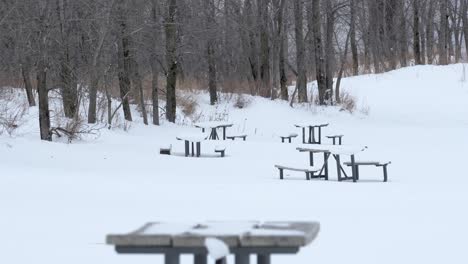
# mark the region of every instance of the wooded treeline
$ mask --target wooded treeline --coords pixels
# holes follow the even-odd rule
[[[339,85],[334,84],[344,75],[355,75],[372,72],[382,72],[414,64],[447,64],[466,60],[468,40],[467,0],[231,0],[0,0],[0,80],[3,85],[21,79],[31,107],[39,100],[41,139],[51,140],[51,134],[48,97],[51,90],[60,91],[64,114],[68,118],[77,117],[82,102],[86,102],[87,122],[97,123],[96,109],[98,97],[106,97],[108,104],[108,120],[112,119],[111,98],[120,98],[120,106],[126,120],[132,121],[131,105],[136,103],[145,123],[159,124],[160,109],[170,123],[176,120],[177,92],[182,83],[192,82],[209,92],[211,104],[217,104],[219,92],[247,93],[269,98],[305,102],[315,100],[321,105],[340,103]],[[306,83],[317,79],[318,95],[313,98],[306,88]],[[287,85],[296,80],[296,91],[292,94],[288,94]],[[158,106],[160,97],[166,102],[163,107]]]

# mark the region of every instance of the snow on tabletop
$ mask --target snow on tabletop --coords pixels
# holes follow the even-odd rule
[[[329,122],[318,120],[316,121],[304,122],[300,122],[293,124],[297,127],[306,127],[323,126],[328,126],[329,124]]]
[[[192,228],[193,228],[194,224],[188,223],[153,223],[148,226],[148,227],[143,230],[142,230],[141,234],[146,235],[176,235],[184,233],[188,231]]]
[[[215,128],[225,126],[232,126],[233,124],[233,123],[222,121],[209,121],[205,122],[201,122],[193,124],[197,127],[202,128]]]
[[[176,139],[185,140],[192,142],[200,142],[206,140],[208,137],[209,136],[205,134],[200,132],[201,133],[189,133],[177,135]]]
[[[303,144],[297,148],[298,150],[305,151],[311,150],[328,151],[332,153],[332,154],[345,155],[351,155],[359,153],[367,149],[367,146],[363,146],[341,145],[327,145]]]

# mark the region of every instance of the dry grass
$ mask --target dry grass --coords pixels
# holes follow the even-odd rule
[[[28,110],[28,106],[27,102],[22,100],[18,100],[16,89],[10,88],[1,88],[0,91],[0,134],[6,133],[11,137],[17,129],[25,123],[24,117]]]
[[[356,109],[357,105],[357,101],[355,97],[346,92],[341,92],[340,97],[340,101],[341,101],[340,105],[341,107],[340,111],[347,111],[351,113],[353,113]]]

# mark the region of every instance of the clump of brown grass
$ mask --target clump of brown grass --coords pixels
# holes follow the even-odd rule
[[[357,105],[357,101],[355,97],[346,92],[342,92],[340,95],[340,104],[341,108],[340,111],[347,111],[351,113],[353,113],[356,109]]]

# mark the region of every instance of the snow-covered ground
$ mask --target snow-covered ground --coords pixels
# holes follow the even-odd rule
[[[227,158],[213,158],[215,142],[203,142],[202,147],[203,158],[183,158],[183,143],[174,139],[178,134],[200,131],[193,127],[165,123],[159,127],[145,126],[135,121],[129,132],[118,130],[102,130],[100,136],[69,144],[61,142],[42,142],[38,140],[37,109],[31,109],[15,136],[0,135],[0,263],[41,263],[54,264],[111,263],[116,264],[139,263],[163,263],[159,256],[118,256],[111,247],[104,244],[105,234],[130,231],[149,221],[260,220],[316,220],[321,222],[321,231],[316,241],[293,256],[273,256],[274,263],[454,263],[468,263],[467,245],[468,231],[468,81],[464,77],[464,67],[460,64],[442,67],[419,66],[377,75],[367,75],[343,79],[342,88],[358,98],[357,110],[353,115],[335,108],[326,109],[304,105],[291,108],[284,102],[253,97],[247,109],[232,108],[233,101],[223,101],[218,107],[211,107],[205,94],[196,95],[199,101],[198,116],[207,121],[210,117],[221,116],[237,124],[227,132],[250,134],[246,141],[225,141]],[[325,134],[343,133],[345,144],[369,146],[358,158],[391,160],[388,183],[382,183],[382,171],[377,168],[362,168],[361,178],[365,179],[357,183],[336,181],[336,168],[331,166],[331,181],[316,180],[305,181],[303,173],[287,173],[286,180],[280,181],[274,163],[307,166],[308,155],[294,150],[299,143],[298,137],[293,144],[281,144],[277,134],[300,131],[292,124],[323,119],[331,124],[323,130]],[[158,155],[159,146],[172,143],[177,155]],[[185,263],[191,258],[185,255],[182,259]]]

